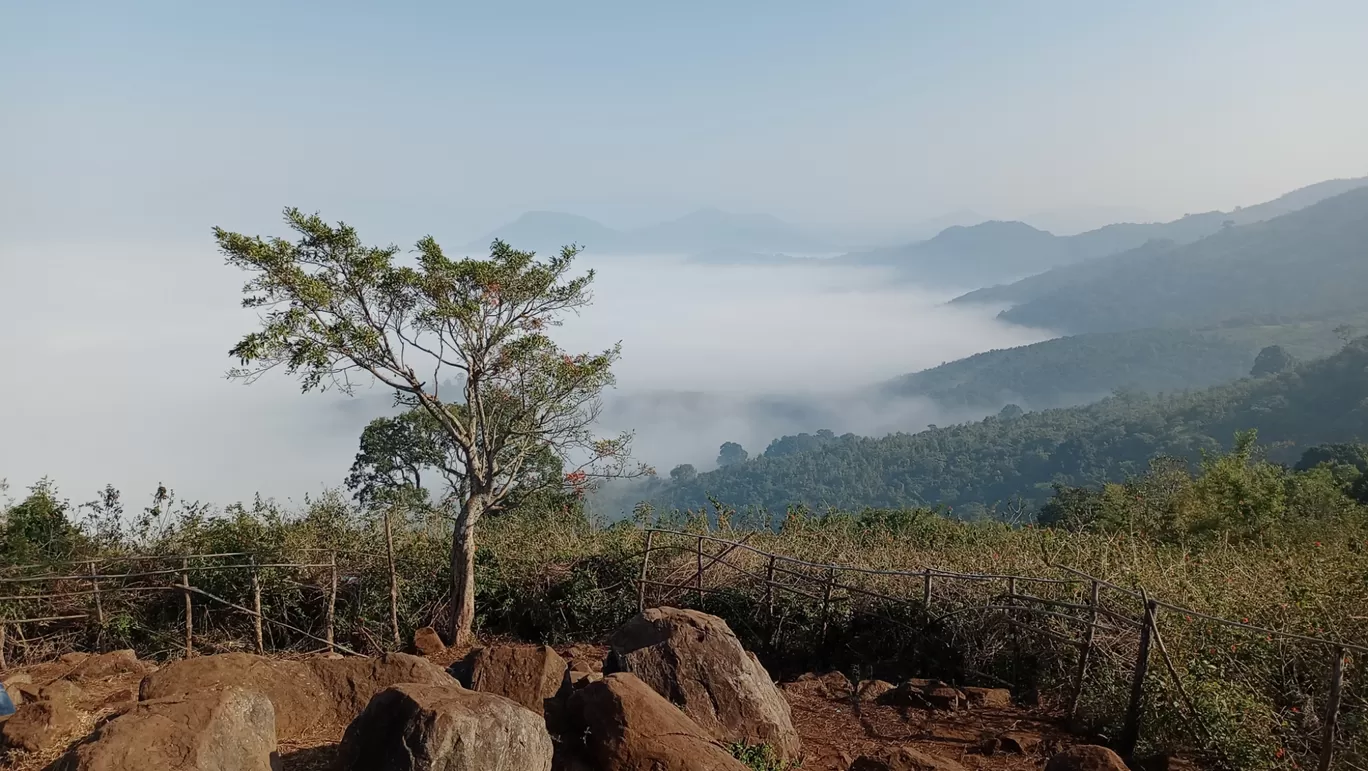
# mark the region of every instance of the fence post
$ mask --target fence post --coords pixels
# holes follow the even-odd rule
[[[5,670],[7,667],[5,652],[5,648],[7,639],[7,624],[0,622],[0,670]]]
[[[338,574],[336,560],[336,552],[331,552],[329,565],[330,571],[330,587],[326,617],[326,641],[329,654],[335,652],[335,610],[338,588]]]
[[[97,622],[99,626],[103,627],[105,621],[98,579],[94,577],[97,576],[96,562],[92,560],[89,564],[90,572],[92,577],[91,581],[92,583]]]
[[[774,616],[774,593],[773,588],[775,577],[775,569],[776,557],[772,555],[767,559],[767,564],[765,588],[765,602],[769,619],[772,621]]]
[[[193,655],[193,617],[192,612],[193,608],[190,588],[189,567],[189,557],[182,559],[182,589],[184,598],[185,616],[185,650],[187,658]]]
[[[696,543],[697,567],[697,572],[695,578],[695,582],[698,605],[700,611],[703,607],[703,573],[704,569],[703,562],[703,537],[699,536]]]
[[[1147,671],[1152,629],[1155,623],[1154,615],[1158,604],[1153,600],[1146,600],[1144,618],[1142,625],[1128,708],[1118,751],[1123,758],[1130,760],[1133,756],[1138,743],[1140,715],[1143,707],[1144,691],[1144,684]]]
[[[831,598],[834,585],[836,578],[836,567],[829,567],[823,593],[821,640],[822,656],[826,657],[826,646],[828,634],[830,615]]]
[[[1080,656],[1070,703],[1069,716],[1071,720],[1076,718],[1078,709],[1091,655],[1095,644],[1096,630],[1098,619],[1098,609],[1100,598],[1100,586],[1098,581],[1093,580],[1091,584],[1091,593],[1089,601],[1090,613],[1090,618],[1085,640]]]
[[[1337,647],[1335,653],[1335,658],[1332,669],[1332,677],[1323,726],[1322,743],[1318,767],[1320,771],[1328,771],[1332,762],[1334,751],[1334,743],[1340,703],[1341,699],[1346,651],[1343,647]]]
[[[252,566],[252,576],[251,574],[253,597],[254,642],[257,654],[264,654],[264,644],[261,587],[259,572],[256,566],[255,555],[250,558]]]
[[[645,544],[638,586],[638,611],[643,613],[646,608],[646,603],[647,579],[649,566],[649,562],[653,547],[654,530],[647,529],[646,533]]]
[[[384,523],[386,542],[389,589],[390,617],[393,642],[396,647],[402,646],[402,641],[398,619],[398,580],[395,562],[391,520],[392,505],[385,508]]]
[[[1012,679],[1012,688],[1020,694],[1020,660],[1021,656],[1020,635],[1018,627],[1013,623],[1010,633],[1012,648],[1011,675]],[[1018,590],[1016,577],[1011,575],[1008,579],[1008,606],[1016,607]],[[1015,611],[1007,611],[1008,619],[1017,620]]]
[[[923,607],[929,615],[932,593],[932,572],[929,567],[924,569],[923,574]]]

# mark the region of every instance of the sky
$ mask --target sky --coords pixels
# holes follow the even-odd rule
[[[0,353],[10,365],[0,386],[0,477],[19,487],[49,473],[78,500],[108,480],[137,495],[164,480],[191,497],[301,496],[341,479],[370,403],[308,395],[283,377],[248,388],[222,380],[227,348],[255,322],[236,306],[241,280],[214,252],[210,227],[279,234],[281,208],[294,205],[357,225],[370,242],[411,244],[426,233],[460,245],[531,209],[567,211],[634,228],[703,207],[773,214],[801,225],[872,231],[967,210],[1002,218],[1037,216],[1053,228],[1249,205],[1323,179],[1368,174],[1368,103],[1362,96],[1368,5],[1360,2],[756,2],[628,3],[84,2],[0,0]],[[622,390],[705,389],[737,394],[844,388],[989,348],[1041,339],[1048,332],[1007,328],[987,317],[949,316],[932,295],[907,286],[891,294],[873,274],[768,273],[605,262],[595,313],[565,330],[567,346],[623,339]],[[662,462],[697,460],[717,435],[768,432],[723,413],[679,443],[664,429],[640,438]],[[928,417],[917,413],[869,429],[909,427]]]

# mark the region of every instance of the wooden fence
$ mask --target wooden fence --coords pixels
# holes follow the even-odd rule
[[[825,645],[834,605],[860,597],[919,607],[935,622],[957,614],[980,612],[997,614],[1012,628],[1079,651],[1066,706],[1071,717],[1077,713],[1089,671],[1100,651],[1100,635],[1133,635],[1134,659],[1129,662],[1130,684],[1123,727],[1116,742],[1118,751],[1129,759],[1136,750],[1145,703],[1145,683],[1155,650],[1191,718],[1200,726],[1202,719],[1172,659],[1161,632],[1163,613],[1178,614],[1268,639],[1280,638],[1325,649],[1330,671],[1320,737],[1317,769],[1328,771],[1334,758],[1337,727],[1345,681],[1345,663],[1348,653],[1368,654],[1368,645],[1305,636],[1213,616],[1149,596],[1145,589],[1133,590],[1054,562],[1060,577],[957,572],[928,567],[917,570],[877,570],[854,565],[817,563],[762,550],[748,544],[749,535],[736,541],[705,534],[648,527],[637,584],[639,609],[693,595],[700,606],[708,593],[734,591],[740,582],[759,592],[762,611],[774,618],[776,592],[785,592],[815,605],[821,619],[820,642]],[[1003,589],[971,602],[952,591],[955,584],[998,585]],[[1047,619],[1079,627],[1077,636],[1065,635],[1034,620]],[[674,554],[668,563],[653,561],[653,555]],[[1064,590],[1055,597],[1045,596],[1050,588]],[[653,567],[669,570],[663,577],[652,572]],[[1118,601],[1134,610],[1129,612],[1115,608]],[[1073,595],[1085,595],[1086,601],[1070,601]]]
[[[27,643],[22,631],[26,626],[84,622],[105,626],[107,603],[118,595],[170,592],[183,595],[183,653],[188,656],[196,652],[195,610],[199,603],[247,614],[252,624],[252,644],[257,653],[265,653],[268,625],[322,644],[321,650],[359,655],[355,650],[337,641],[336,620],[340,573],[337,550],[304,549],[301,561],[259,561],[255,554],[247,552],[176,555],[127,555],[9,567],[0,572],[0,669],[7,667],[6,648]],[[326,599],[321,635],[263,612],[263,571],[313,571]],[[192,581],[192,577],[223,573],[248,574],[250,581],[250,607],[210,591]],[[395,647],[401,644],[398,616],[399,591],[393,551],[381,556],[386,559],[389,581],[389,625]],[[83,604],[81,612],[51,613],[15,617],[3,608],[35,604],[70,608]],[[38,591],[24,592],[23,588],[37,586]]]

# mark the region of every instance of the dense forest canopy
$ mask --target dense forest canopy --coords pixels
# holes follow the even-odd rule
[[[662,507],[693,508],[707,505],[710,497],[731,505],[755,505],[778,511],[796,503],[819,508],[900,507],[943,503],[966,517],[1016,498],[1038,505],[1050,497],[1053,484],[1094,486],[1141,474],[1156,455],[1194,460],[1203,452],[1229,446],[1238,432],[1255,428],[1275,459],[1293,462],[1309,445],[1355,441],[1368,434],[1368,338],[1360,338],[1338,353],[1265,378],[1250,378],[1192,393],[1161,396],[1120,394],[1088,406],[1027,413],[1011,419],[991,417],[976,422],[878,438],[823,435],[779,439],[760,457],[683,480],[659,490],[655,502]]]

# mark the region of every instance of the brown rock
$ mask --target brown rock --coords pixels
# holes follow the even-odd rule
[[[930,710],[956,711],[965,705],[966,699],[964,694],[940,681],[916,678],[909,680],[883,696],[880,701],[884,703]]]
[[[848,771],[967,771],[964,767],[957,762],[925,753],[910,747],[903,747],[857,758]]]
[[[23,750],[29,752],[39,752],[63,740],[79,727],[80,719],[76,712],[67,704],[61,701],[31,701],[18,707],[17,711],[0,727],[0,738],[6,748]]]
[[[87,656],[77,663],[72,671],[65,676],[66,679],[79,682],[106,678],[126,674],[145,674],[149,668],[147,664],[137,659],[134,650],[125,649],[102,654]]]
[[[727,743],[768,744],[783,762],[798,760],[802,746],[792,723],[789,705],[753,654],[746,651],[722,619],[696,611],[657,607],[645,611],[618,629],[610,638],[611,653],[604,672],[630,672],[678,707],[717,740]]]
[[[77,664],[90,657],[91,654],[83,652],[70,652],[61,655],[58,660],[63,664],[72,665]]]
[[[1127,767],[1120,757],[1110,749],[1095,745],[1077,745],[1052,757],[1047,764],[1045,771],[1127,771]]]
[[[567,683],[567,668],[565,660],[547,646],[500,645],[475,649],[467,658],[471,689],[506,697],[540,715],[545,713],[545,702],[560,693]]]
[[[4,679],[4,686],[11,701],[16,707],[23,703],[25,699],[25,694],[23,687],[32,685],[32,677],[27,673],[21,672],[17,672],[7,675]]]
[[[1039,734],[1020,731],[1010,731],[997,736],[998,747],[1002,752],[1026,755],[1033,754],[1041,747],[1042,738]]]
[[[56,766],[57,771],[143,771],[151,768],[160,771],[269,771],[278,764],[276,753],[275,716],[270,700],[261,694],[236,688],[211,690],[139,704],[101,726],[95,733],[66,754]]]
[[[85,695],[80,687],[67,680],[57,680],[41,688],[38,694],[38,700],[61,702],[68,705],[74,705]]]
[[[979,745],[983,739],[981,732],[968,728],[950,725],[933,725],[927,729],[927,738],[937,741]]]
[[[542,720],[529,710],[501,696],[467,690],[453,680],[443,685],[399,684],[377,694],[346,731],[339,749],[338,768],[351,771],[480,771],[504,769],[511,771],[550,771],[554,746]]]
[[[425,657],[439,654],[445,651],[446,647],[437,631],[431,627],[424,627],[414,631],[413,648],[417,654]]]
[[[894,690],[895,686],[883,680],[862,680],[856,689],[857,697],[861,702],[871,702],[876,701],[889,692]]]
[[[804,674],[792,681],[782,684],[778,687],[786,693],[798,695],[836,700],[846,700],[852,696],[854,689],[847,676],[839,672],[830,672],[818,675],[813,673]]]
[[[137,701],[135,693],[130,689],[125,688],[110,693],[102,702],[102,706],[113,706]]]
[[[315,659],[304,661],[289,661],[236,653],[185,659],[166,666],[143,679],[139,694],[142,701],[193,693],[202,690],[236,686],[260,692],[269,698],[275,710],[276,732],[282,740],[301,736],[321,726],[346,725],[361,712],[375,693],[397,683],[447,684],[452,679],[438,666],[421,658],[404,654],[388,654],[380,658],[350,657],[339,660]]]
[[[588,684],[601,681],[605,676],[599,672],[569,672],[568,675],[569,684],[572,689],[581,687]]]
[[[969,705],[974,707],[997,708],[1009,708],[1014,706],[1010,690],[998,688],[966,687],[961,689]]]
[[[582,721],[586,743],[586,753],[598,771],[747,771],[745,766],[729,754],[706,730],[634,675],[625,673],[608,674],[603,680],[577,690],[570,698],[570,712]]]
[[[593,663],[585,660],[576,660],[570,663],[569,668],[570,672],[586,673],[598,671],[601,671],[601,665],[596,669]]]

